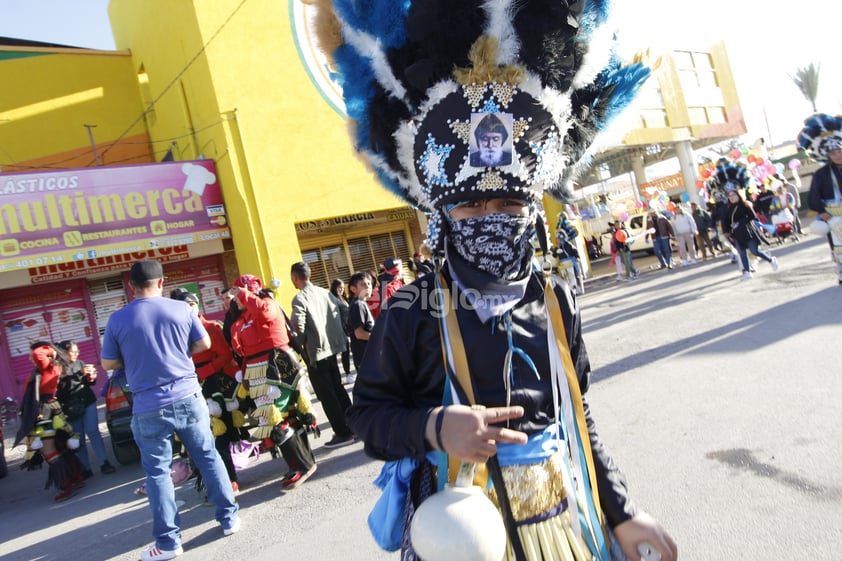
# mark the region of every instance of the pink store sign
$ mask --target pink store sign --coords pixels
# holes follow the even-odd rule
[[[0,174],[0,272],[93,259],[123,254],[231,238],[214,163],[209,160],[192,161],[26,173]]]

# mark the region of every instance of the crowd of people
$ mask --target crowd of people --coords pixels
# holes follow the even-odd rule
[[[163,296],[164,271],[157,260],[141,260],[132,266],[129,279],[135,298],[110,317],[103,339],[101,363],[106,370],[125,369],[132,396],[132,429],[147,479],[135,492],[149,499],[155,542],[140,554],[143,561],[170,559],[182,553],[174,486],[188,476],[176,475],[176,466],[189,466],[188,477],[195,477],[207,503],[216,507],[215,515],[226,536],[238,531],[240,523],[236,498],[240,491],[235,455],[259,447],[283,458],[288,470],[280,475],[281,490],[293,490],[308,480],[318,468],[309,439],[321,435],[306,381],[308,377],[334,434],[323,446],[333,448],[357,442],[344,416],[352,402],[339,374],[338,358],[346,352],[358,368],[377,314],[393,294],[404,285],[401,259],[385,259],[380,274],[357,272],[346,282],[338,280],[329,291],[311,283],[309,266],[301,261],[291,267],[290,278],[299,291],[293,300],[289,317],[258,276],[244,274],[222,293],[224,321],[210,320],[202,314],[199,295],[179,286]],[[35,469],[48,464],[48,486],[55,487],[57,503],[76,494],[97,465],[103,475],[116,472],[105,452],[92,385],[97,381],[97,369],[79,359],[79,346],[74,340],[57,343],[33,342],[30,355],[34,368],[25,388],[20,426],[14,446],[26,442],[24,468]],[[432,262],[418,252],[411,267],[421,275],[432,270]],[[90,443],[96,463],[87,455],[86,440]]]
[[[653,242],[653,250],[661,269],[672,269],[677,266],[685,267],[721,255],[730,255],[731,262],[740,265],[741,280],[751,279],[755,269],[748,257],[749,251],[757,258],[770,263],[772,270],[778,270],[778,260],[770,254],[767,248],[777,236],[781,236],[782,224],[787,235],[796,236],[802,232],[798,214],[800,206],[798,199],[778,181],[775,190],[763,188],[749,191],[747,183],[741,184],[706,203],[691,202],[688,207],[681,203],[672,203],[672,212],[653,210],[648,211],[644,235]],[[617,271],[617,280],[626,281],[636,279],[640,272],[634,267],[630,248],[633,238],[622,219],[608,222],[610,261]],[[678,252],[678,258],[674,259],[674,250]]]

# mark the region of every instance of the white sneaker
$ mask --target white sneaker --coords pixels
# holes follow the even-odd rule
[[[183,553],[183,548],[180,546],[173,550],[160,550],[154,543],[142,551],[140,558],[143,561],[166,561],[175,558]]]
[[[229,536],[234,534],[238,532],[240,528],[241,522],[239,515],[236,516],[230,528],[223,528],[223,532],[224,536]]]
[[[692,259],[691,262],[691,264],[697,264],[698,261],[696,259]]]
[[[752,279],[752,275],[750,272],[746,271],[742,273],[742,275],[740,280],[745,281],[743,280],[748,280]]]
[[[771,266],[773,271],[777,271],[779,267],[778,261],[776,257],[773,257],[770,263]]]

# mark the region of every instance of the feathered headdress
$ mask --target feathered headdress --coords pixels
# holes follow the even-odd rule
[[[745,189],[749,185],[751,178],[748,168],[743,162],[731,160],[723,157],[717,161],[716,168],[708,183],[708,188],[715,200],[722,202],[727,202],[727,193],[739,189]]]
[[[826,160],[830,151],[842,148],[842,116],[832,116],[825,114],[817,113],[804,120],[804,129],[798,134],[798,143],[800,147],[818,160]]]
[[[438,248],[442,206],[455,201],[508,196],[539,201],[544,190],[562,199],[570,195],[568,184],[587,165],[593,144],[612,118],[625,108],[651,72],[640,62],[623,67],[616,53],[614,32],[606,24],[609,1],[514,0],[332,0],[332,10],[321,5],[316,26],[320,44],[335,65],[353,128],[353,142],[386,187],[420,209],[431,213],[428,246]]]

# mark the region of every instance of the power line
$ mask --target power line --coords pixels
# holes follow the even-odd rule
[[[205,51],[206,49],[215,39],[248,0],[242,0],[239,4],[201,48],[187,63],[170,82],[147,107],[127,128],[123,133],[102,152],[101,157],[104,157],[106,153],[134,128],[136,124],[146,117],[147,114],[153,109],[155,105],[171,87],[177,83],[179,79]],[[93,162],[89,162],[86,167],[90,167]]]
[[[82,157],[83,154],[74,155],[57,161],[36,165],[22,165],[12,161],[11,155],[4,149],[0,145],[0,150],[9,158],[9,162],[0,162],[0,167],[5,166],[13,166],[17,168],[37,170],[40,169],[65,169],[58,165]],[[194,133],[186,133],[181,135],[158,140],[141,141],[130,141],[119,143],[123,146],[140,145],[153,145],[165,143],[169,145],[174,142],[181,139],[191,137]],[[195,133],[202,132],[211,128],[218,126],[224,122],[233,118],[220,118],[222,119],[196,130]],[[131,157],[112,161],[108,164],[113,164],[135,159],[138,156]],[[156,152],[153,147],[153,155],[167,152],[167,148]]]

